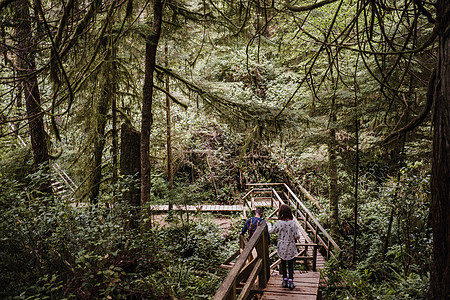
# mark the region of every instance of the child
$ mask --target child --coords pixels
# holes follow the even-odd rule
[[[281,271],[283,276],[282,287],[289,287],[291,290],[295,288],[293,280],[294,266],[294,258],[297,256],[298,252],[296,245],[296,240],[300,238],[300,234],[297,226],[297,222],[293,219],[293,215],[291,209],[288,205],[284,204],[280,207],[279,212],[278,219],[271,229],[269,225],[269,234],[278,233],[277,253],[281,260]],[[286,263],[288,266],[289,277],[287,276]]]
[[[243,228],[242,229],[240,234],[243,236],[248,229],[248,238],[250,239],[257,228],[263,220],[262,216],[263,214],[263,209],[259,207],[260,208],[256,208],[255,213],[255,217],[252,217],[247,220]]]

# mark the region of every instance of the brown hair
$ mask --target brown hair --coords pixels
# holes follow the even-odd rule
[[[257,214],[262,216],[263,214],[263,208],[261,207],[257,207],[259,208],[256,208],[255,212],[255,216]]]
[[[279,220],[291,220],[293,219],[293,215],[291,209],[289,205],[284,204],[280,206],[278,217]]]

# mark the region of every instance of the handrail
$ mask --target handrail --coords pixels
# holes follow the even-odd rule
[[[277,199],[279,203],[285,203],[274,188],[276,186],[283,186],[283,191],[287,191],[286,192],[287,201],[289,205],[294,207],[296,215],[300,214],[305,225],[305,230],[310,230],[314,235],[314,242],[318,242],[318,244],[325,248],[327,252],[327,257],[331,254],[333,257],[334,255],[330,248],[330,244],[335,250],[341,251],[340,247],[337,244],[328,233],[321,225],[309,210],[290,188],[287,184],[283,183],[249,183],[248,186],[253,187],[261,188],[263,186],[268,186],[272,187],[273,193]],[[309,192],[307,196],[311,197]],[[301,189],[302,192],[305,189]],[[320,236],[321,234],[323,238]]]
[[[72,195],[76,193],[76,191],[78,188],[77,186],[69,176],[60,166],[58,163],[54,162],[52,165],[54,169],[57,173],[59,177],[63,180],[66,186],[71,190],[72,194]]]
[[[265,288],[269,280],[270,274],[270,266],[268,244],[267,223],[263,221],[245,246],[242,252],[215,294],[214,300],[232,299],[236,299],[238,286],[242,280],[246,280],[246,283],[239,296],[239,299],[246,299],[250,295],[251,289],[257,277],[259,288]],[[258,256],[248,263],[249,258],[255,248]]]
[[[296,210],[296,212],[299,208],[296,204],[300,205],[305,214],[305,223],[310,229],[321,242],[323,246],[327,249],[327,253],[330,252],[333,256],[334,254],[330,251],[329,246],[329,244],[333,245],[334,248],[339,251],[341,250],[339,246],[337,244],[328,233],[311,213],[308,209],[298,198],[287,185],[283,183],[284,186],[290,195],[295,199],[296,203],[294,203]],[[319,235],[318,237],[318,230],[324,235],[327,240],[327,244]],[[308,219],[313,221],[315,228],[308,220]]]
[[[273,198],[272,189],[270,188],[252,188],[254,189],[250,189],[241,199],[242,203],[243,201],[244,206],[246,206],[251,210],[255,210],[254,203],[255,198],[258,199],[269,199],[273,200]],[[254,197],[255,194],[268,194],[266,193],[270,193],[272,194],[270,197]],[[248,199],[247,201],[246,198],[251,195],[251,199],[249,203]]]
[[[63,181],[66,186],[71,190],[72,194],[72,196],[75,194],[78,187],[69,176],[60,166],[58,163],[54,162],[53,161],[52,165],[57,174]],[[19,142],[18,143],[19,145],[24,147],[27,145],[26,143],[21,136],[17,133],[16,136]],[[11,132],[15,134],[16,130],[12,124],[11,122],[8,122],[10,129],[11,127]]]
[[[251,238],[246,244],[240,235],[242,254],[239,250],[230,257],[225,263],[220,266],[231,269],[214,296],[214,300],[231,299],[235,300],[239,290],[239,299],[247,299],[251,294],[252,288],[258,277],[259,290],[266,287],[270,276],[270,270],[280,263],[277,261],[272,265],[270,265],[269,254],[268,234],[262,234],[267,230],[267,223],[263,221]],[[305,261],[311,261],[313,271],[316,271],[317,257],[318,246],[326,249],[328,258],[330,254],[334,257],[334,253],[331,250],[331,246],[340,252],[340,248],[303,203],[285,183],[259,183],[246,185],[253,186],[258,188],[251,188],[241,199],[244,203],[252,209],[254,202],[254,198],[262,198],[260,197],[254,197],[255,194],[271,192],[271,206],[273,207],[275,203],[278,210],[282,204],[287,204],[294,207],[297,226],[302,234],[305,238],[305,243],[296,243],[296,247],[303,247],[297,259]],[[256,248],[257,256],[249,262],[248,261]],[[275,188],[277,186],[282,186],[281,194],[283,198]],[[308,230],[314,234],[314,241],[308,235]],[[251,205],[246,199],[251,194]],[[299,215],[301,221],[305,224],[303,228],[299,221]],[[261,188],[261,186],[270,186],[270,188]],[[236,263],[230,263],[237,257]],[[276,209],[269,218],[276,213]],[[243,282],[245,280],[245,284],[242,288]]]
[[[322,209],[321,205],[320,204],[317,199],[314,198],[301,184],[297,183],[296,184],[303,196],[316,206],[318,209]],[[262,186],[282,186],[287,185],[284,183],[248,183],[245,185],[249,186],[253,186],[257,187]]]

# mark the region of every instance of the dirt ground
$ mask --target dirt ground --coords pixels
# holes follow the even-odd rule
[[[222,218],[218,217],[220,218],[214,218],[213,221],[216,224],[225,232],[227,232],[231,227],[231,219],[226,218]],[[152,220],[153,218],[153,222],[158,224],[163,227],[168,225],[168,224],[165,220],[167,216],[167,214],[163,214],[159,215],[153,215]],[[200,220],[200,218],[196,217],[190,217],[190,220]]]

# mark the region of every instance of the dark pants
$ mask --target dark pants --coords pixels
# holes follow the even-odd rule
[[[293,279],[294,267],[294,259],[289,260],[285,260],[281,259],[281,271],[284,279],[285,278]],[[286,264],[286,262],[288,266],[289,278],[287,275]]]

